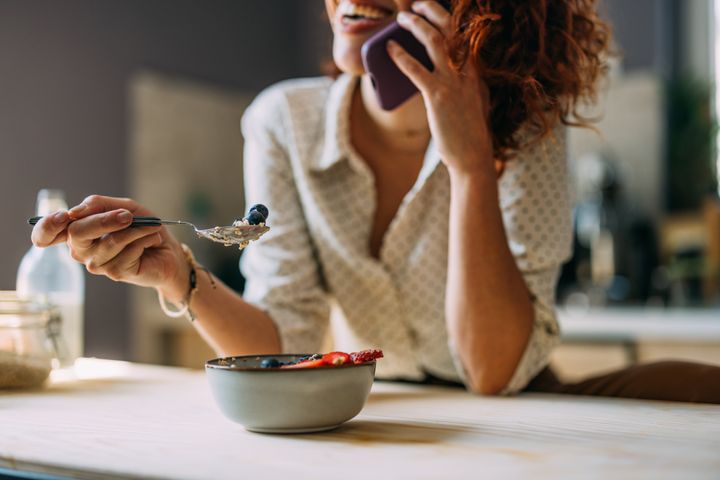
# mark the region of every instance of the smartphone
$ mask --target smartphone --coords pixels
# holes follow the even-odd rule
[[[425,48],[412,34],[394,21],[389,25],[368,39],[361,48],[361,55],[365,70],[370,77],[381,108],[385,110],[393,110],[413,96],[418,90],[411,80],[400,71],[387,52],[387,42],[392,39],[402,46],[407,52],[419,61],[427,68],[432,71],[434,67]],[[440,4],[449,11],[450,7],[450,0],[439,0]]]

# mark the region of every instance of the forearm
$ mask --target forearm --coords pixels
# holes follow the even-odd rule
[[[497,180],[491,168],[487,172],[451,173],[451,195],[446,313],[449,334],[465,367],[470,387],[479,393],[494,394],[502,390],[510,380],[521,358],[532,330],[534,311],[528,290],[508,246],[499,205]]]
[[[193,296],[190,307],[196,319],[193,324],[204,339],[220,356],[226,356],[279,353],[281,349],[279,337],[274,322],[265,312],[243,300],[241,296],[213,276],[212,283],[207,272],[197,269],[197,290]],[[187,291],[189,274],[189,265],[187,269],[183,268],[178,272],[178,284]],[[170,300],[183,299],[178,294],[182,289],[168,286],[164,295]]]

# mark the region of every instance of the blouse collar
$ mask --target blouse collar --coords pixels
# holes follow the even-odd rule
[[[314,157],[310,167],[312,171],[324,171],[328,170],[340,162],[349,160],[350,152],[354,151],[350,143],[350,111],[353,95],[358,84],[360,77],[355,75],[343,74],[331,85],[326,108],[324,145],[321,155]],[[440,162],[440,158],[436,150],[432,137],[426,151],[422,169],[419,176],[420,184],[434,171]]]

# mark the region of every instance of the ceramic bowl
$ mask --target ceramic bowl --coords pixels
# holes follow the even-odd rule
[[[376,361],[368,362],[364,364],[291,369],[275,368],[261,368],[260,363],[267,358],[276,358],[279,362],[297,361],[305,354],[288,355],[244,356],[220,358],[206,362],[206,372],[214,398],[225,416],[242,425],[249,431],[265,433],[298,433],[322,431],[334,428],[356,416],[362,409],[368,397],[374,378]]]

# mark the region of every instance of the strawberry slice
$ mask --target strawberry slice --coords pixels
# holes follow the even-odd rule
[[[285,365],[280,368],[290,369],[303,368],[313,368],[322,366],[327,365],[322,358],[321,359],[307,360],[302,361],[294,364]]]
[[[330,352],[323,355],[322,360],[327,365],[337,366],[352,362],[351,356],[349,354],[342,352]]]
[[[350,354],[351,359],[354,364],[360,364],[368,362],[376,359],[383,358],[383,354],[382,350],[374,349],[370,349],[361,351],[357,352],[354,352]]]
[[[383,357],[383,352],[380,350],[365,350],[349,354],[337,351],[326,353],[321,358],[319,353],[311,357],[293,364],[280,366],[280,368],[288,369],[307,368],[314,368],[324,366],[338,366],[346,364],[360,364],[372,361]]]

